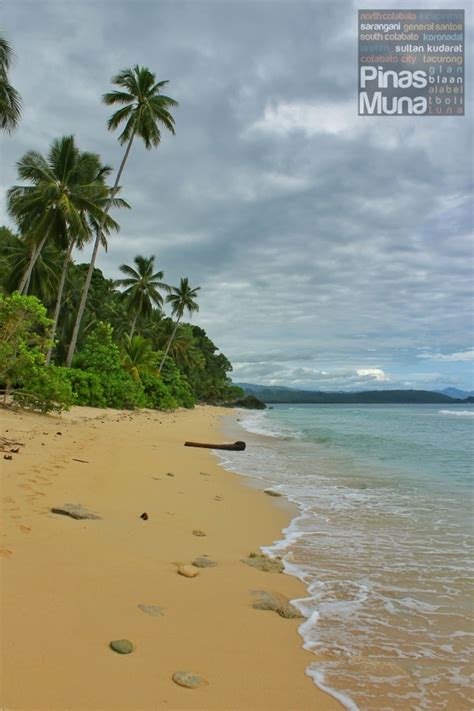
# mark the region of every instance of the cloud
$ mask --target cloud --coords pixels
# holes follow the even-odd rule
[[[117,70],[137,63],[150,66],[160,78],[170,79],[167,92],[178,100],[175,137],[165,134],[158,151],[146,151],[137,141],[123,176],[123,195],[134,208],[116,216],[122,227],[97,262],[107,276],[117,277],[119,264],[132,262],[136,253],[153,254],[170,284],[187,275],[193,285],[200,285],[200,312],[195,318],[235,365],[235,379],[321,387],[414,387],[413,382],[436,388],[444,382],[473,390],[471,362],[454,356],[471,352],[472,314],[472,114],[469,106],[464,117],[357,117],[355,52],[356,1],[323,0],[299,3],[295,13],[293,2],[171,1],[124,0],[110,12],[109,2],[64,3],[59,0],[5,4],[2,25],[17,53],[11,79],[23,96],[25,110],[21,127],[2,143],[1,193],[17,181],[15,163],[31,147],[44,152],[55,137],[74,131],[80,148],[99,152],[105,161],[117,168],[123,151],[105,125],[111,111],[99,101]],[[420,0],[423,7],[457,8],[456,0]],[[0,203],[0,221],[9,223],[3,199]],[[88,260],[90,247],[75,258]],[[419,353],[449,355],[419,358]]]
[[[278,135],[286,135],[293,131],[301,131],[310,136],[317,134],[332,134],[337,135],[350,133],[354,131],[353,105],[349,102],[341,103],[305,102],[281,102],[275,106],[266,105],[263,116],[255,121],[248,131],[259,131],[271,133]]]
[[[419,358],[439,361],[452,362],[470,362],[474,361],[474,349],[473,349],[462,352],[457,352],[449,354],[429,353],[424,353],[416,355]]]

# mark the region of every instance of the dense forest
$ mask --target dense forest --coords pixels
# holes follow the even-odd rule
[[[164,271],[155,264],[155,255],[135,255],[132,264],[122,264],[120,279],[110,279],[95,264],[100,249],[104,253],[119,228],[120,210],[133,208],[122,196],[122,177],[134,143],[141,140],[148,151],[160,146],[162,128],[175,135],[175,124],[171,111],[179,103],[162,93],[168,81],[158,81],[149,69],[137,66],[122,71],[112,79],[115,89],[103,95],[104,103],[117,108],[108,121],[108,130],[120,129],[118,141],[124,148],[113,184],[109,184],[112,168],[103,164],[99,155],[79,149],[72,134],[52,139],[47,155],[31,149],[17,161],[18,183],[7,191],[7,211],[16,228],[0,227],[0,384],[4,404],[12,400],[26,407],[47,411],[60,411],[73,404],[121,408],[145,407],[163,409],[194,406],[195,402],[226,402],[242,395],[241,389],[232,385],[230,378],[231,364],[199,326],[185,322],[199,311],[199,286],[192,286],[185,276],[176,287],[166,283]],[[8,77],[12,53],[7,41],[0,36],[0,130],[11,134],[21,120],[22,99]],[[88,263],[77,263],[76,255],[89,246],[93,249]]]
[[[324,404],[410,404],[451,403],[460,401],[438,392],[422,390],[380,390],[356,392],[331,392],[309,391],[273,386],[264,386],[240,383],[240,387],[244,390],[245,396],[255,396],[265,403]]]

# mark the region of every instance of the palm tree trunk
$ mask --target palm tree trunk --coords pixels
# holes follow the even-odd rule
[[[129,338],[132,340],[135,329],[138,316],[138,312],[137,312],[134,317],[132,323],[132,325]]]
[[[83,290],[79,307],[73,332],[68,352],[66,364],[70,368],[76,347],[80,328],[87,300],[95,264],[99,248],[102,238],[103,223],[98,230],[90,263]],[[134,131],[131,136],[118,171],[117,176],[111,194],[110,201],[104,213],[108,214],[113,200],[117,192],[121,176],[130,152],[135,134]]]
[[[76,240],[71,240],[71,241],[64,260],[57,296],[53,320],[53,324],[51,336],[51,341],[46,358],[46,364],[49,365],[51,361],[52,354],[54,346],[54,339],[56,334],[63,294],[67,272],[72,251]]]
[[[170,338],[167,345],[162,361],[159,367],[158,372],[161,373],[163,367],[166,359],[168,355],[170,348],[176,334],[179,323],[181,316],[181,314],[180,314],[174,328]]]
[[[19,286],[18,290],[20,294],[26,294],[28,290],[32,272],[36,262],[43,247],[46,241],[48,236],[48,231],[42,239],[38,246],[33,247],[31,254],[29,263],[27,268],[24,273]]]

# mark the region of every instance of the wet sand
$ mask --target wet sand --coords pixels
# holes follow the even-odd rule
[[[276,540],[293,513],[288,504],[247,486],[243,478],[223,470],[210,450],[184,448],[184,440],[222,441],[219,426],[226,411],[208,407],[174,413],[132,412],[76,408],[60,417],[0,411],[1,435],[18,444],[3,445],[3,449],[20,448],[8,461],[0,451],[2,511],[3,526],[0,540],[2,672],[0,708],[13,710],[86,711],[177,709],[272,711],[329,711],[343,708],[336,701],[316,688],[304,670],[315,657],[302,649],[297,630],[301,620],[285,619],[272,611],[252,608],[261,590],[291,599],[305,595],[303,583],[287,575],[263,572],[241,562],[243,558]],[[50,512],[52,507],[78,503],[102,518],[95,520],[77,520]],[[198,557],[207,556],[218,565],[200,569],[192,579],[178,574],[178,565],[189,565]],[[197,689],[182,688],[171,680],[175,671],[190,671],[203,678]],[[134,644],[133,654],[119,655],[110,649],[109,641],[126,638]],[[158,617],[145,613],[138,605],[158,606]]]

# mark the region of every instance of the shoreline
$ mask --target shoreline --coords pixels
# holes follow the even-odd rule
[[[194,410],[165,413],[143,410],[130,412],[76,408],[61,417],[1,411],[4,436],[25,443],[11,461],[2,462],[2,496],[5,527],[2,533],[0,563],[2,571],[3,707],[7,709],[62,711],[150,710],[154,708],[257,711],[330,711],[343,708],[335,699],[317,688],[305,671],[315,654],[304,650],[297,630],[302,620],[284,619],[272,611],[252,608],[258,590],[290,600],[306,595],[306,586],[294,576],[263,572],[241,562],[251,552],[272,546],[298,509],[285,499],[273,499],[247,484],[245,475],[225,470],[212,451],[183,448],[184,439],[208,440],[222,433],[221,416],[232,417],[227,409],[199,407]],[[100,516],[102,520],[80,521],[50,513],[50,507],[78,502]],[[190,565],[195,558],[207,556],[218,564],[198,571],[198,577],[189,579],[177,573],[178,564]],[[172,681],[173,673],[180,670],[197,673],[205,680],[197,690],[184,689]],[[136,650],[124,658],[108,649],[110,639],[130,638]],[[161,614],[155,619],[138,608],[139,604],[160,606]],[[139,517],[147,511],[147,522]]]

